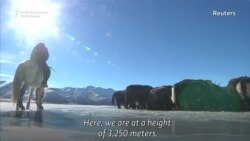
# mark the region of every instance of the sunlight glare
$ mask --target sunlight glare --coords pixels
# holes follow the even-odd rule
[[[57,19],[60,14],[60,5],[57,3],[53,3],[49,0],[12,0],[11,3],[10,18],[8,24],[9,27],[14,30],[18,40],[24,41],[25,43],[29,43],[36,42],[36,41],[50,37],[52,37],[56,38],[58,34],[59,30],[58,26],[57,25]]]

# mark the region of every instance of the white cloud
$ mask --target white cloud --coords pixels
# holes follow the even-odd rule
[[[11,78],[9,77],[13,78],[13,75],[7,74],[5,74],[1,73],[0,76],[3,77],[8,77]]]
[[[25,52],[21,51],[17,54],[10,53],[4,52],[0,52],[0,64],[3,64],[16,65],[24,61],[24,60],[28,60],[24,58],[28,57],[23,53]]]
[[[51,89],[52,88],[58,87],[58,82],[52,80],[51,82],[49,79],[48,84],[48,85]]]
[[[12,65],[17,64],[15,62],[11,60],[3,59],[1,57],[0,62],[2,64],[14,64]]]
[[[13,75],[1,73],[0,76],[1,80],[4,80],[9,82],[13,80],[14,76]]]
[[[15,58],[16,60],[17,56],[9,53],[3,52],[1,52],[0,55],[0,63],[3,64],[16,64]]]
[[[19,54],[21,56],[25,56],[26,55],[25,51],[20,51]]]

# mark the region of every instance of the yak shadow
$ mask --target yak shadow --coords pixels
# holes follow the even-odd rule
[[[9,124],[12,126],[26,126],[30,127],[34,126],[39,127],[43,127],[43,110],[39,110],[35,111],[11,111],[10,114],[10,120]]]

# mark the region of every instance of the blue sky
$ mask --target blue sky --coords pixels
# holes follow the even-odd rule
[[[12,81],[17,64],[29,59],[32,48],[39,42],[44,42],[48,48],[50,53],[50,57],[47,63],[53,68],[51,77],[48,83],[52,87],[85,87],[89,85],[116,89],[114,90],[124,89],[131,84],[146,84],[154,86],[167,85],[171,85],[188,78],[193,79],[208,79],[218,84],[225,85],[232,78],[240,76],[250,75],[249,55],[250,51],[250,0],[245,0],[240,1],[232,0],[211,1],[205,0],[189,0],[187,1],[181,0],[72,0],[51,1],[59,6],[56,16],[50,16],[55,13],[48,12],[48,16],[53,17],[53,29],[48,28],[35,32],[33,35],[25,33],[29,29],[23,29],[38,26],[37,24],[26,26],[21,30],[22,26],[10,27],[8,23],[13,19],[13,13],[17,10],[21,11],[16,4],[14,9],[12,3],[6,0],[1,0],[1,66],[0,71],[2,80]],[[224,12],[224,11],[235,12],[237,16],[213,16],[213,10]],[[51,34],[55,28],[56,30],[56,36]],[[49,0],[44,0],[47,2],[45,7],[50,5]]]

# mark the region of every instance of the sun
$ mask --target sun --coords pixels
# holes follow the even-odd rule
[[[9,16],[8,24],[9,28],[14,31],[17,39],[29,44],[30,43],[32,44],[37,41],[47,39],[45,38],[57,37],[59,32],[59,28],[57,24],[59,15],[60,15],[60,11],[61,7],[59,3],[52,2],[51,0],[12,0],[11,3],[10,18]]]

